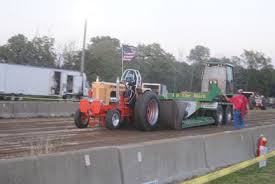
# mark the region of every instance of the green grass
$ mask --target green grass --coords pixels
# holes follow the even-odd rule
[[[275,184],[275,157],[273,157],[268,159],[267,163],[267,167],[263,168],[259,168],[259,167],[258,163],[242,170],[236,172],[207,183],[208,184]]]

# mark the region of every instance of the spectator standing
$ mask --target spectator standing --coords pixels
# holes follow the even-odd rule
[[[247,107],[248,103],[248,99],[242,94],[244,90],[240,89],[238,91],[238,94],[233,96],[234,97],[229,98],[224,95],[227,101],[233,104],[233,120],[234,128],[236,129],[240,129],[245,127],[245,125],[244,118],[248,111]]]

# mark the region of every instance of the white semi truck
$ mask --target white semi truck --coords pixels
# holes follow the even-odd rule
[[[7,99],[13,99],[20,98],[24,96],[56,97],[70,98],[74,97],[87,96],[89,87],[86,77],[85,73],[82,74],[81,72],[77,71],[60,69],[39,67],[13,64],[0,63],[0,97]]]

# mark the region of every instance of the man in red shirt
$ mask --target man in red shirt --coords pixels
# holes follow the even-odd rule
[[[245,127],[244,118],[244,117],[247,113],[248,112],[247,107],[248,101],[246,97],[242,94],[244,90],[240,89],[238,91],[238,94],[233,96],[234,97],[229,98],[225,96],[226,100],[231,103],[233,104],[233,118],[234,128],[236,129],[240,129]]]

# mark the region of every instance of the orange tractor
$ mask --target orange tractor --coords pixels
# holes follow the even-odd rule
[[[118,129],[124,121],[134,122],[137,128],[147,131],[155,129],[157,125],[160,110],[159,103],[159,96],[167,95],[166,86],[154,83],[142,83],[140,72],[138,70],[130,69],[126,69],[123,74],[120,81],[118,79],[116,83],[100,82],[97,78],[97,81],[92,83],[92,95],[88,98],[80,100],[80,107],[75,114],[75,125],[79,128],[85,128],[89,125],[92,127],[99,126],[106,127],[109,129]]]

